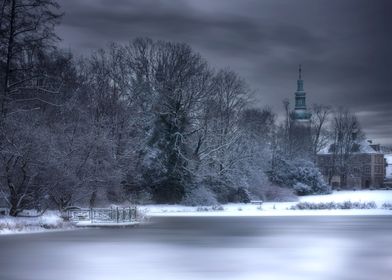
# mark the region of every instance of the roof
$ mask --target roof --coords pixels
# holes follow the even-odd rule
[[[392,165],[392,154],[385,154],[384,157],[385,158],[388,165]]]
[[[380,151],[378,151],[374,149],[371,145],[373,145],[368,141],[361,141],[356,143],[358,146],[358,150],[352,153],[355,154],[384,154]],[[334,153],[330,151],[330,149],[332,144],[333,143],[329,144],[319,152],[318,151],[318,155],[326,155]],[[392,159],[392,154],[391,156],[391,161]]]

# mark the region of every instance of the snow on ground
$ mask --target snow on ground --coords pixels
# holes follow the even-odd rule
[[[64,222],[60,216],[58,211],[47,211],[44,215],[37,217],[12,217],[8,216],[4,217],[0,217],[0,234],[28,233],[39,232],[47,231],[71,229],[72,225],[68,223]]]
[[[179,205],[150,205],[138,206],[139,214],[142,217],[146,215],[149,216],[314,216],[337,215],[392,215],[392,210],[381,208],[384,203],[392,203],[392,190],[387,190],[383,191],[379,190],[371,191],[343,191],[335,192],[329,195],[317,195],[300,197],[298,202],[269,202],[263,203],[261,207],[257,204],[232,203],[219,206],[195,206],[195,207]],[[44,215],[36,218],[8,217],[0,217],[0,234],[25,233],[72,229],[73,225],[62,220],[58,211],[47,211]],[[340,203],[345,201],[358,202],[375,202],[378,207],[374,209],[320,210],[289,210],[290,207],[295,205],[300,202],[319,203],[326,203],[331,202]],[[113,226],[112,222],[111,224],[94,224],[94,226]],[[78,226],[93,226],[88,222],[82,223]],[[122,224],[119,226],[132,226],[136,224],[133,222],[129,224]]]
[[[78,227],[130,227],[135,226],[143,222],[145,218],[145,214],[139,211],[137,214],[137,221],[116,223],[112,222],[99,222],[95,221],[93,224],[90,220],[75,222],[67,222],[62,219],[59,211],[53,211],[46,211],[42,216],[36,217],[20,217],[0,216],[0,235],[5,234],[33,233],[38,232],[66,230],[76,229],[74,228]],[[35,215],[36,211],[26,211],[24,215]]]
[[[319,195],[299,197],[299,202],[266,202],[261,205],[237,203],[227,204],[217,207],[197,206],[197,207],[178,205],[150,205],[140,206],[140,209],[149,216],[281,216],[326,215],[392,215],[392,210],[382,209],[382,204],[387,202],[392,203],[392,191],[385,191],[377,190],[373,191],[367,190],[362,191],[344,191],[334,192],[328,195]],[[287,210],[292,206],[300,202],[320,203],[333,202],[337,203],[346,201],[357,202],[376,202],[377,209],[352,209],[342,210],[338,209],[330,210]]]
[[[136,221],[128,222],[122,222],[118,223],[112,222],[96,222],[92,223],[91,221],[80,221],[75,224],[78,227],[130,227],[135,226],[140,224],[141,223]]]
[[[392,190],[362,190],[360,191],[336,191],[329,195],[323,195],[305,196],[300,198],[300,202],[311,202],[315,203],[322,202],[342,202],[346,201],[359,202],[367,202],[374,201],[379,207],[385,202],[392,202]]]

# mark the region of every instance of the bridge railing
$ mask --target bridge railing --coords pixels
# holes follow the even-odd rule
[[[117,223],[132,222],[137,219],[137,211],[136,207],[116,207],[114,208],[94,208],[74,209],[68,210],[67,215],[69,220],[77,222],[82,221],[89,221],[92,223]]]

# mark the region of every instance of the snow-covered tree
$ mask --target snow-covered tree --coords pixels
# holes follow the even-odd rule
[[[143,176],[145,183],[150,186],[154,200],[158,202],[180,202],[184,195],[186,186],[191,184],[195,174],[192,169],[192,154],[190,136],[198,129],[197,122],[200,106],[207,95],[207,83],[209,76],[206,62],[187,45],[162,42],[157,42],[154,47],[155,68],[153,84],[157,97],[154,104],[154,119],[148,142],[145,148],[143,166]]]
[[[292,188],[296,191],[298,195],[317,194],[325,194],[330,192],[330,186],[326,184],[322,175],[319,170],[314,164],[311,160],[298,158],[294,159],[287,159],[282,156],[278,156],[275,160],[275,167],[267,172],[271,181],[272,182],[280,186]]]

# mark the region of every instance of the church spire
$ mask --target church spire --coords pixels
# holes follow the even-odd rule
[[[300,65],[299,63],[299,80],[302,80],[302,74],[301,76],[302,72],[301,63]]]
[[[299,70],[298,68],[299,76],[297,82],[297,92],[303,92],[304,90],[303,86],[302,73],[302,67],[300,63],[299,65]]]
[[[310,114],[307,110],[306,101],[306,94],[304,90],[303,82],[302,77],[302,66],[303,65],[299,64],[298,73],[297,87],[297,91],[295,93],[295,118],[296,120],[307,121],[310,119]]]

